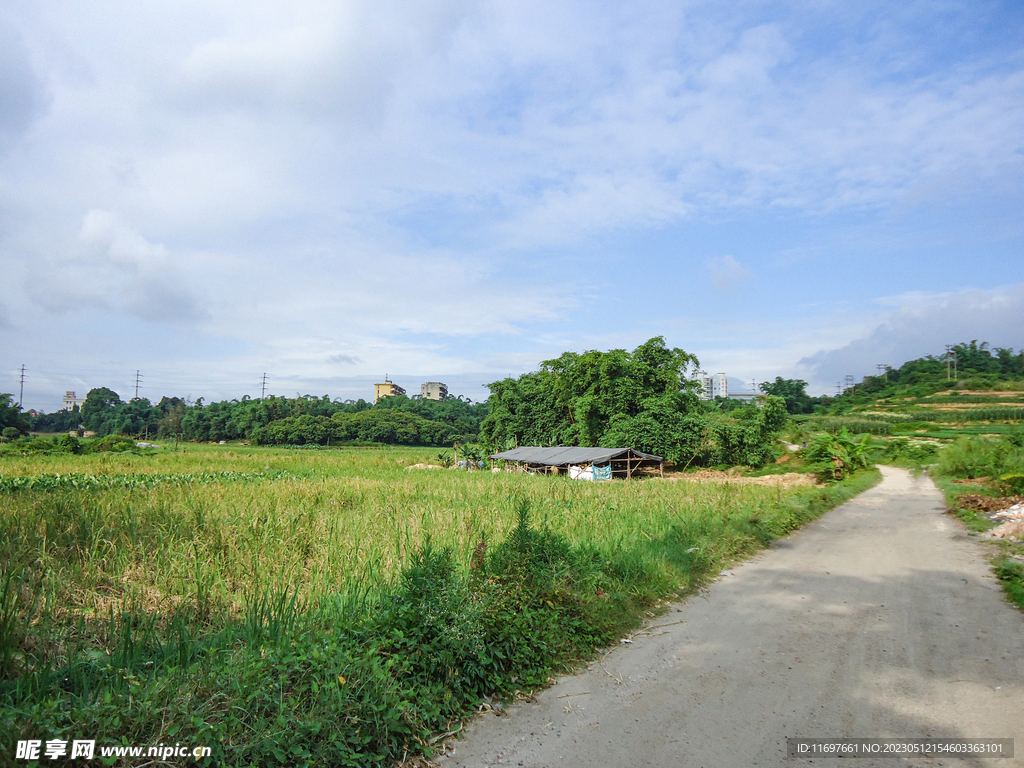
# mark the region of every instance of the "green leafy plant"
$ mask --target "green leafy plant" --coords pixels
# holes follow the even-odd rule
[[[838,434],[823,433],[816,436],[805,452],[811,461],[828,465],[818,473],[825,479],[839,480],[846,477],[855,471],[870,466],[871,447],[870,436],[865,434],[858,439],[853,439],[844,427]]]

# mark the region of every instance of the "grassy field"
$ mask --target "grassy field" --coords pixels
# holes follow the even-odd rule
[[[747,555],[874,482],[870,474],[831,488],[779,489],[751,485],[671,483],[653,479],[595,484],[519,474],[407,469],[436,457],[437,449],[382,448],[311,451],[192,445],[135,454],[0,456],[0,540],[0,758],[21,738],[96,738],[112,744],[196,743],[214,746],[213,765],[384,765],[431,750],[431,740],[452,727],[487,695],[513,696],[628,630],[662,597],[689,592],[731,561]],[[21,478],[35,478],[36,488],[20,488]]]

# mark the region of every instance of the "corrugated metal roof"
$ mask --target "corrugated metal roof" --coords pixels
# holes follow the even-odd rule
[[[628,456],[662,462],[662,457],[645,453],[629,448],[569,447],[539,447],[526,446],[492,455],[490,459],[502,459],[530,463],[543,464],[547,466],[558,466],[570,464],[602,464],[614,459],[624,459]]]

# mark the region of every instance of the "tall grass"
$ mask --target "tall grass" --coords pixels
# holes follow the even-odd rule
[[[998,478],[1010,472],[1024,472],[1024,449],[1005,439],[991,439],[979,437],[961,437],[941,449],[938,455],[940,471],[946,475],[959,478],[976,478],[983,477]]]
[[[852,494],[865,484],[791,491],[749,485],[669,483],[656,480],[594,484],[527,475],[407,470],[408,465],[430,459],[428,450],[396,449],[307,452],[213,447],[159,456],[6,458],[0,468],[6,477],[77,471],[123,473],[286,472],[275,479],[134,487],[27,489],[5,496],[0,511],[0,739],[57,737],[77,729],[107,740],[140,743],[180,740],[215,745],[217,762],[235,765],[387,764],[407,753],[429,751],[430,739],[486,696],[542,684],[550,672],[625,630],[648,604],[667,593],[691,589],[732,559],[743,556]]]

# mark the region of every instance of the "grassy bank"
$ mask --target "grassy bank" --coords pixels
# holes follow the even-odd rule
[[[187,452],[145,455],[4,457],[0,470],[9,487],[0,504],[0,731],[2,755],[20,738],[97,738],[100,743],[210,745],[215,765],[385,765],[425,752],[487,696],[507,697],[544,684],[549,676],[631,629],[657,599],[694,590],[719,570],[873,484],[876,472],[828,488],[778,489],[750,485],[670,483],[656,479],[588,485],[557,477],[406,469],[436,454],[422,449],[368,449],[304,452],[226,446],[190,447]],[[153,476],[149,482],[33,487],[9,479],[70,474],[113,477]]]
[[[1020,428],[1016,427],[1008,436],[1001,439],[979,437],[963,438],[944,446],[938,451],[935,464],[930,466],[933,478],[945,497],[949,508],[976,534],[981,534],[999,524],[987,517],[987,512],[1006,508],[1024,499],[1024,448],[1021,444]],[[988,538],[995,550],[992,560],[994,572],[1011,602],[1024,610],[1024,542]]]

